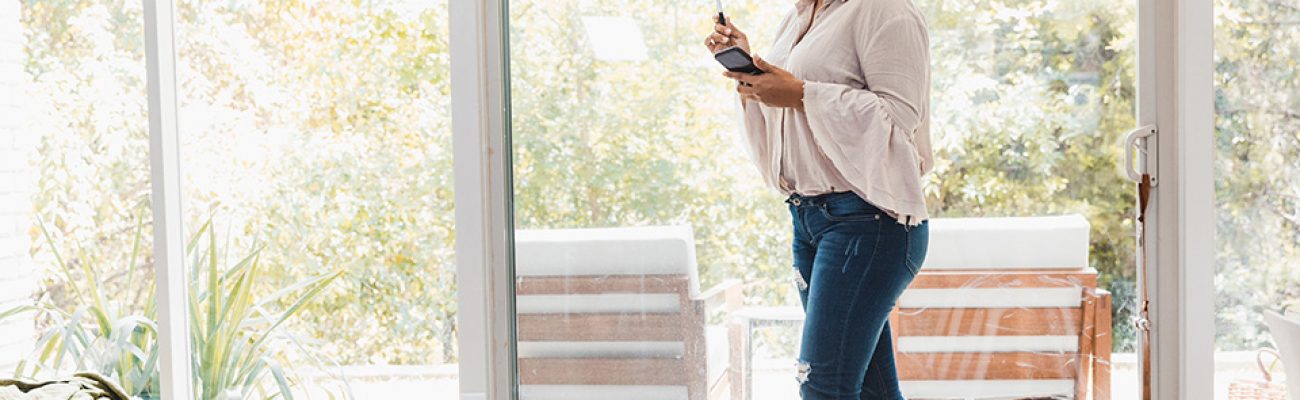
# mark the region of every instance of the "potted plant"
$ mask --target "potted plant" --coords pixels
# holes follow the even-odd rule
[[[334,271],[307,279],[260,297],[254,289],[261,270],[259,254],[264,248],[258,245],[231,266],[222,266],[213,226],[210,220],[198,230],[186,247],[189,258],[189,298],[191,354],[196,396],[202,400],[293,398],[292,388],[296,382],[282,365],[287,360],[276,343],[294,339],[278,329],[342,275],[342,271]],[[105,292],[108,286],[95,269],[87,263],[68,264],[55,249],[54,256],[64,284],[74,300],[68,305],[43,297],[33,305],[0,312],[0,319],[32,314],[46,323],[38,336],[33,354],[17,366],[16,376],[34,378],[71,369],[96,372],[114,381],[131,396],[147,399],[159,397],[159,388],[156,307],[151,279],[145,300],[123,299]],[[130,262],[124,273],[128,283],[144,273],[136,270],[143,225],[138,218]],[[42,221],[41,228],[48,243],[54,243]],[[339,397],[351,398],[349,392]]]

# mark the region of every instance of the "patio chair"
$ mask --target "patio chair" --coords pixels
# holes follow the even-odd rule
[[[1265,320],[1277,348],[1282,357],[1283,367],[1286,377],[1286,385],[1290,399],[1300,399],[1300,314],[1290,310],[1285,315],[1269,310],[1264,311]]]
[[[1110,399],[1111,295],[1097,286],[1097,271],[1088,266],[1089,224],[1081,215],[1055,217],[943,219],[931,220],[929,254],[921,272],[901,298],[891,320],[901,384],[910,399],[1040,398]]]
[[[660,400],[699,400],[725,398],[729,388],[726,327],[706,327],[709,314],[715,310],[728,311],[738,309],[742,301],[739,281],[730,281],[700,292],[691,227],[664,227],[516,231],[517,322],[520,398],[524,400],[579,399]]]

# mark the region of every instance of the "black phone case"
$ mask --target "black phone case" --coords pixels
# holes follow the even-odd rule
[[[753,62],[752,56],[750,56],[741,49],[737,47],[731,47],[715,54],[715,59],[727,69],[733,72],[738,72],[756,75],[764,73]],[[748,62],[747,64],[738,66],[729,66],[722,62],[722,57],[730,53],[736,53],[742,55]]]

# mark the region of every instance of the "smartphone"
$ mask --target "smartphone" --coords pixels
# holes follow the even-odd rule
[[[764,73],[753,63],[753,58],[738,46],[734,46],[725,49],[715,54],[715,59],[723,65],[728,71],[747,73],[754,75],[758,75]]]

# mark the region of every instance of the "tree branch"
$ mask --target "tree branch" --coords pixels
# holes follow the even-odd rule
[[[1300,20],[1287,20],[1283,21],[1265,20],[1245,20],[1234,23],[1236,25],[1251,25],[1274,26],[1285,26],[1300,25]]]
[[[1300,7],[1285,3],[1274,1],[1265,1],[1264,3],[1269,6],[1275,8],[1279,8],[1289,10],[1295,12],[1300,12]]]
[[[1261,108],[1245,108],[1239,107],[1237,108],[1227,108],[1222,111],[1225,113],[1229,113],[1233,114],[1242,113],[1270,114],[1284,117],[1288,119],[1300,120],[1300,112],[1288,110]]]
[[[1284,201],[1274,200],[1280,196],[1295,201],[1300,201],[1300,196],[1293,194],[1269,189],[1264,191],[1265,202],[1269,205],[1268,209],[1281,218],[1285,220],[1298,229],[1300,229],[1300,209],[1293,211],[1287,210],[1294,207],[1288,207]]]

